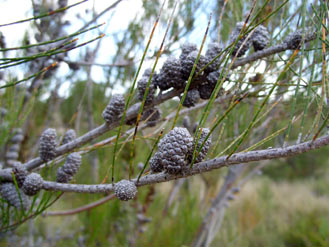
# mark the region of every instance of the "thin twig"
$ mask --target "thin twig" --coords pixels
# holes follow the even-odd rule
[[[84,66],[93,66],[110,67],[126,67],[131,66],[135,63],[133,61],[121,62],[121,63],[103,64],[91,62],[76,61],[72,61],[64,59],[63,61],[68,64],[74,64]]]
[[[115,196],[116,195],[112,194],[101,199],[91,203],[78,208],[73,209],[64,211],[55,211],[45,212],[42,216],[46,217],[49,216],[64,216],[77,214],[86,211],[88,211],[105,203],[115,198]]]

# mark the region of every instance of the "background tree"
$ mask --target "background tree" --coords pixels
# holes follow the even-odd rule
[[[326,62],[328,45],[328,3],[324,1],[305,2],[287,1],[142,1],[140,11],[129,21],[125,30],[117,30],[113,22],[128,1],[115,1],[98,13],[95,8],[83,7],[90,2],[49,1],[32,1],[33,18],[18,23],[2,24],[0,28],[14,28],[22,22],[30,22],[30,27],[23,36],[19,47],[6,47],[6,36],[1,37],[1,139],[1,226],[3,244],[57,245],[144,246],[150,244],[168,246],[290,246],[294,244],[302,246],[328,246],[328,193],[326,147],[329,142],[327,133],[328,75]],[[76,10],[80,13],[67,21],[67,14]],[[110,19],[106,24],[101,23],[104,17]],[[262,171],[264,175],[256,178]]]

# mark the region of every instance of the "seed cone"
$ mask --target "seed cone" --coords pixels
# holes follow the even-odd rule
[[[56,156],[57,137],[56,130],[52,128],[47,128],[42,134],[40,138],[39,155],[42,160],[47,161],[54,159]]]
[[[182,67],[182,69],[181,69],[184,79],[186,80],[188,79],[193,68],[195,62],[198,56],[198,51],[192,51],[186,58],[186,59],[181,61]],[[194,74],[195,75],[207,64],[207,60],[204,55],[200,55],[199,59],[196,65],[196,68]]]
[[[190,135],[187,129],[182,127],[176,127],[168,133],[165,137],[161,139],[158,145],[158,153],[161,164],[168,173],[172,174],[176,174],[182,171],[186,164],[186,156],[192,147],[193,139]]]
[[[185,60],[190,53],[194,51],[197,51],[197,47],[196,44],[190,43],[186,43],[184,44],[183,44],[181,48],[182,50],[180,57],[179,56],[180,61],[181,61]]]
[[[300,31],[296,31],[296,32],[289,35],[288,35],[284,41],[284,42],[287,46],[288,49],[294,50],[299,49],[301,44],[302,38],[301,32]]]
[[[76,138],[76,133],[74,129],[69,129],[65,134],[62,141],[62,145],[63,145],[72,141]]]
[[[156,79],[157,83],[157,86],[162,90],[166,90],[172,87],[176,88],[177,89],[183,88],[185,85],[185,79],[183,79],[183,74],[182,76],[181,68],[182,66],[180,61],[174,57],[171,56],[166,60],[161,69]]]
[[[14,133],[15,133],[13,137],[10,140],[11,144],[12,142],[13,144],[22,142],[24,138],[22,129],[20,128],[16,128],[15,130],[14,128]]]
[[[161,172],[165,169],[164,168],[161,161],[160,156],[158,152],[157,151],[151,159],[150,158],[149,164],[150,162],[150,167],[151,171],[155,173]]]
[[[150,76],[152,72],[152,68],[148,68],[147,70],[146,68],[143,74],[143,77],[150,77]]]
[[[149,79],[149,77],[145,76],[143,76],[138,82],[137,88],[138,90],[138,98],[141,102],[143,100],[145,92],[146,92],[147,86]],[[152,103],[155,95],[156,86],[151,81],[149,86],[148,95],[147,93],[145,104],[149,104]]]
[[[239,39],[235,45],[232,52],[232,56],[242,57],[248,50],[250,46],[251,41],[249,38],[242,47],[242,45],[244,42],[246,37],[243,37]],[[230,37],[230,43],[234,43],[238,37],[244,25],[244,22],[238,22]],[[239,48],[241,47],[241,49]],[[240,49],[240,52],[239,50]]]
[[[114,185],[114,191],[117,198],[123,201],[127,201],[132,199],[136,196],[137,192],[137,188],[135,184],[132,182],[124,179],[118,182]]]
[[[207,63],[209,63],[210,62],[222,52],[222,48],[220,47],[219,43],[215,42],[213,42],[208,45],[208,48],[205,55]],[[214,62],[207,67],[205,71],[208,73],[212,72],[216,70],[220,63],[220,57],[218,57]]]
[[[71,154],[67,156],[65,163],[63,166],[58,168],[56,176],[56,181],[60,183],[66,183],[72,180],[73,176],[77,173],[81,165],[81,155],[77,153],[71,153]]]
[[[13,165],[13,172],[15,176],[16,181],[18,185],[18,187],[22,187],[23,183],[24,183],[25,179],[28,174],[27,170],[24,168],[20,162],[15,162]]]
[[[72,176],[76,174],[79,169],[81,165],[81,155],[77,153],[72,153],[67,156],[65,164],[63,166],[63,171],[68,174],[72,175]]]
[[[59,167],[57,170],[56,177],[56,182],[61,183],[67,183],[72,180],[73,176],[68,174],[63,171],[63,167]]]
[[[255,30],[252,36],[252,43],[255,51],[263,50],[269,43],[270,36],[268,31],[263,25],[259,25]]]
[[[147,124],[149,127],[153,127],[156,126],[157,122],[160,120],[161,116],[161,110],[155,107],[150,109],[149,109],[144,112],[143,111],[142,118],[143,120],[147,120]]]
[[[41,189],[43,184],[43,180],[41,176],[39,174],[35,173],[31,173],[26,177],[22,187],[23,192],[27,195],[29,196],[33,196],[38,193]]]
[[[187,93],[183,103],[183,106],[188,107],[192,107],[199,102],[200,98],[200,94],[198,90],[196,89],[191,89],[193,90],[189,90]]]
[[[12,183],[4,183],[0,185],[0,193],[3,198],[10,204],[18,209],[27,209],[29,206],[29,201],[25,194],[20,191],[20,195],[19,195],[15,185]],[[20,196],[22,200],[22,204],[20,198]]]
[[[211,136],[209,136],[209,138],[205,141],[205,140],[210,131],[208,128],[203,128],[198,141],[196,145],[197,138],[199,134],[200,129],[196,135],[196,139],[193,142],[193,147],[190,152],[189,151],[188,158],[189,162],[192,162],[193,156],[193,151],[195,148],[197,157],[196,155],[195,163],[199,163],[199,162],[203,161],[206,156],[211,144]],[[206,142],[204,144],[199,153],[197,153],[204,141]]]
[[[125,106],[125,100],[122,94],[114,94],[111,99],[109,104],[107,105],[102,114],[103,118],[107,124],[111,124],[114,120],[116,120],[121,113],[123,113]]]
[[[198,87],[198,89],[200,96],[201,99],[210,99],[211,95],[215,88],[220,75],[220,73],[219,71],[215,71],[210,73],[209,73],[207,77],[205,82],[201,83]],[[222,90],[216,96],[217,98],[220,94]]]

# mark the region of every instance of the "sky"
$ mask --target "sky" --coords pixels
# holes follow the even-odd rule
[[[126,29],[131,19],[138,15],[143,14],[142,1],[137,0],[124,0],[115,7],[114,11],[110,11],[102,16],[97,20],[97,24],[102,23],[106,23],[97,32],[102,33],[107,25],[107,32],[102,40],[102,44],[107,44],[101,46],[99,53],[103,55],[97,57],[97,63],[109,63],[108,57],[114,55],[116,51],[114,49],[114,41],[109,33],[119,32]],[[85,20],[90,20],[91,16],[89,11],[86,15],[86,10],[91,10],[94,8],[97,14],[99,13],[117,1],[90,0],[77,6],[69,9],[64,16],[64,20],[69,20],[71,23],[66,30],[67,34],[75,32],[85,24]],[[33,16],[32,5],[32,1],[26,0],[0,0],[0,24],[3,24],[12,22]],[[21,45],[22,34],[29,29],[30,22],[26,22],[12,26],[1,27],[0,30],[5,37],[7,47],[13,47]],[[92,79],[96,82],[104,81],[105,79],[101,66],[92,66]],[[67,97],[69,82],[63,82],[59,93]],[[64,74],[70,73],[70,70],[65,63],[62,63],[57,73]],[[96,32],[92,35],[89,32],[83,39],[83,35],[79,36],[82,42],[97,36]],[[74,61],[77,58],[78,52],[74,50],[69,52],[69,59]],[[21,79],[25,77],[22,71],[15,68],[13,68],[18,78]],[[69,5],[79,2],[79,0],[69,0],[67,5]],[[82,20],[78,20],[75,16],[80,15]],[[124,88],[118,88],[118,91],[122,91]],[[36,41],[31,40],[31,43],[37,43]],[[91,47],[97,43],[88,45]],[[54,9],[58,8],[55,4]],[[17,8],[18,3],[20,7]]]
[[[33,16],[32,7],[32,1],[26,0],[0,0],[0,23],[3,24],[12,22]],[[138,0],[123,0],[115,9],[116,14],[111,17],[111,21],[117,25],[111,25],[111,30],[116,31],[121,30],[127,26],[131,18],[126,17],[134,17],[137,13],[142,11],[142,2]],[[65,20],[73,20],[77,14],[84,15],[86,9],[90,10],[94,8],[98,14],[116,1],[90,0],[75,7],[69,9],[65,15]],[[23,33],[28,28],[30,24],[29,22],[19,24],[15,25],[15,32],[12,32],[12,26],[5,27],[1,27],[0,31],[5,35],[8,46],[15,46],[19,44],[19,40],[17,38],[17,33]],[[108,22],[110,13],[104,15],[98,19],[97,23],[104,23]],[[69,29],[75,30],[83,25],[81,21],[80,23],[74,23]],[[79,2],[79,0],[68,0],[69,5]],[[16,7],[19,3],[19,8]],[[126,13],[123,16],[122,13]],[[120,25],[116,24],[120,23]]]
[[[109,57],[113,56],[116,52],[112,33],[123,32],[127,29],[129,22],[137,15],[143,15],[142,0],[122,0],[113,10],[108,12],[97,20],[97,24],[106,23],[96,32],[79,36],[79,43],[83,42],[95,37],[100,33],[105,31],[105,36],[102,40],[102,44],[97,57],[96,63],[105,64],[109,63]],[[90,0],[75,7],[69,9],[64,16],[64,20],[68,20],[71,24],[66,29],[67,34],[75,32],[91,19],[90,11],[86,14],[86,10],[95,9],[96,13],[101,12],[116,1]],[[0,24],[12,22],[33,16],[32,5],[32,1],[28,0],[0,0]],[[29,30],[30,22],[25,23],[17,24],[13,26],[1,27],[0,31],[5,35],[7,47],[20,46],[22,35],[27,30]],[[198,22],[191,35],[194,43],[200,44],[207,25],[209,16],[202,13],[198,14]],[[166,28],[160,25],[157,28],[148,53],[152,53],[159,48],[161,42]],[[97,66],[93,66],[91,75],[94,82],[102,82],[106,80],[102,67]],[[70,91],[71,81],[63,81],[59,90],[59,94],[64,97],[68,95]],[[61,63],[57,72],[63,78],[71,73],[71,71],[66,63]],[[79,59],[79,49],[69,51],[69,59],[74,61]],[[22,70],[16,68],[12,68],[16,76],[21,79],[27,76]],[[121,93],[126,89],[118,85],[107,94]],[[146,68],[153,66],[154,60],[145,62],[141,72]],[[156,68],[160,68],[166,58],[161,58]],[[79,73],[79,79],[86,79],[86,73]],[[68,0],[69,5],[79,2],[79,0]],[[97,42],[88,45],[91,49]],[[37,41],[31,39],[31,43],[37,43]],[[80,19],[75,17],[80,14]],[[55,4],[54,9],[59,8]],[[146,33],[146,38],[150,35]],[[180,48],[178,43],[176,48]],[[56,4],[57,0],[52,1]],[[147,40],[144,41],[146,46]],[[45,95],[46,99],[49,95]],[[17,8],[18,3],[20,7]],[[38,0],[33,1],[38,2]]]

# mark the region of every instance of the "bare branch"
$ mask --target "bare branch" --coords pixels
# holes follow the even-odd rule
[[[101,199],[86,205],[82,206],[78,208],[73,209],[64,211],[53,211],[47,212],[42,216],[64,216],[77,214],[85,211],[90,210],[111,200],[115,198],[115,195],[113,194],[106,196],[103,198],[101,198]]]
[[[132,61],[123,62],[119,63],[103,64],[91,62],[85,62],[81,61],[77,62],[75,61],[71,61],[64,59],[63,61],[68,64],[73,64],[85,66],[92,66],[109,67],[126,67],[131,66],[135,63]]]

